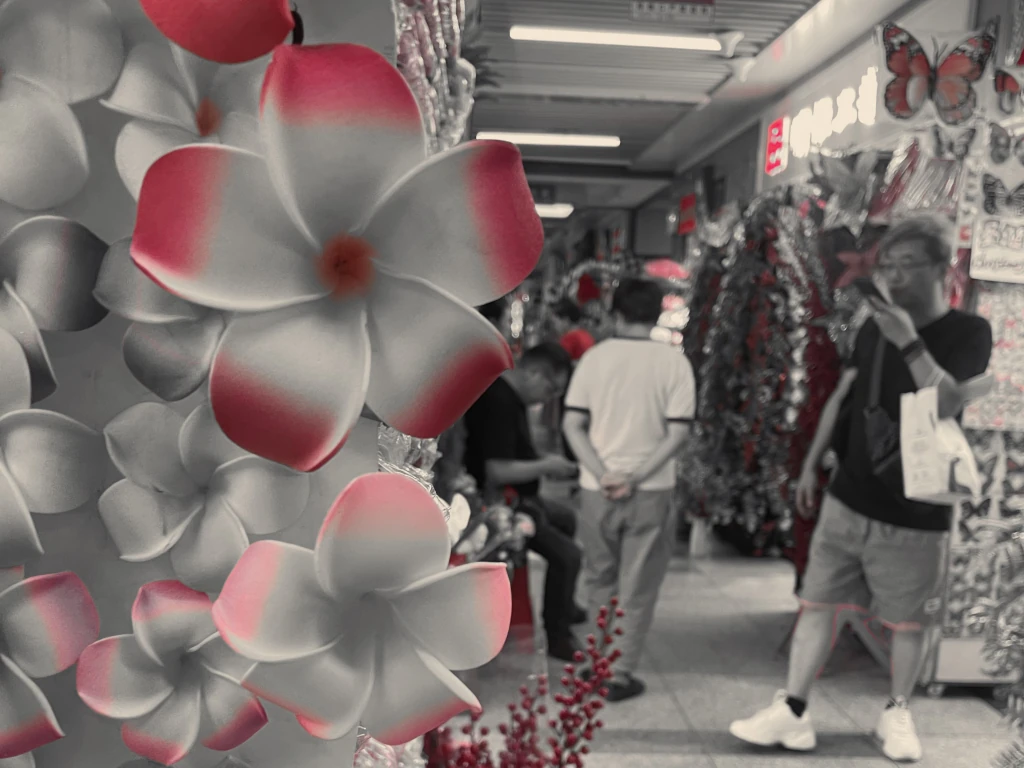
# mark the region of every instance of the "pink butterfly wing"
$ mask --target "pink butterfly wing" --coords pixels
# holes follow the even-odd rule
[[[945,124],[958,125],[973,116],[977,103],[977,95],[972,85],[982,77],[995,47],[996,37],[994,24],[990,23],[983,32],[963,41],[938,63],[933,97],[939,117]]]
[[[886,23],[882,30],[882,40],[885,52],[886,67],[896,77],[885,86],[884,101],[887,111],[896,119],[908,119],[916,115],[927,99],[932,71],[931,65],[921,45],[909,32],[892,23]]]

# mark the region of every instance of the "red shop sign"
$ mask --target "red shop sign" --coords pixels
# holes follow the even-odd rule
[[[697,227],[696,194],[692,193],[680,198],[679,209],[679,219],[677,231],[679,235],[687,235],[693,233]]]
[[[775,176],[785,171],[788,166],[789,152],[789,117],[782,117],[770,124],[767,133],[765,159],[765,174],[769,176]]]

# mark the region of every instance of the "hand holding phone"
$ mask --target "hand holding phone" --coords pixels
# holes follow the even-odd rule
[[[872,279],[867,277],[862,277],[854,280],[853,284],[861,293],[865,298],[878,300],[886,304],[892,303],[887,291]]]

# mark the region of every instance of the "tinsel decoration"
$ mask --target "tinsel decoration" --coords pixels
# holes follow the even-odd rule
[[[877,191],[879,179],[875,171],[879,156],[876,151],[866,151],[850,156],[820,151],[812,157],[812,167],[818,180],[823,182],[831,193],[828,199],[824,213],[823,227],[825,231],[846,227],[854,236],[859,236],[867,219],[868,205]]]
[[[1011,21],[1010,26],[1010,34],[1007,43],[1004,61],[1007,67],[1013,67],[1024,66],[1024,0],[1010,0],[1009,12]]]
[[[432,469],[439,456],[436,439],[420,439],[411,437],[382,423],[378,430],[378,471],[400,474],[412,479],[430,493],[447,520],[449,516],[449,506],[436,492],[432,483]]]

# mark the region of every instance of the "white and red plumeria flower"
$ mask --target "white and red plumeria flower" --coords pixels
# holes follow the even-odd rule
[[[100,0],[8,0],[0,5],[0,147],[0,199],[25,210],[40,210],[60,205],[78,194],[88,178],[89,166],[85,141],[79,121],[69,106],[101,95],[115,82],[125,57],[120,30],[111,10]]]
[[[176,581],[158,581],[142,585],[131,611],[133,634],[113,636],[95,642],[82,652],[77,671],[77,690],[84,703],[101,715],[124,721],[121,738],[132,752],[163,765],[172,765],[183,759],[198,743],[211,750],[228,751],[240,746],[267,724],[267,715],[259,700],[237,682],[253,664],[233,653],[218,635],[211,616],[211,598]]]
[[[119,134],[115,150],[115,164],[128,191],[137,199],[146,172],[155,160],[175,148],[201,142],[223,143],[260,153],[259,125],[257,119],[259,88],[266,62],[252,62],[244,66],[228,67],[204,60],[172,44],[144,42],[129,51],[123,71],[112,93],[102,103],[109,108],[132,117]]]
[[[214,605],[214,620],[225,641],[240,654],[258,662],[242,682],[250,691],[295,713],[301,726],[317,738],[336,739],[350,733],[361,723],[376,739],[391,745],[404,744],[467,709],[479,709],[477,698],[450,670],[468,670],[494,659],[506,640],[511,613],[510,584],[503,564],[480,564],[447,569],[451,547],[444,516],[428,492],[409,477],[382,473],[358,477],[341,493],[327,515],[313,551],[278,541],[258,541],[244,553]]]
[[[144,403],[131,407],[112,420],[104,430],[109,456],[125,477],[105,491],[99,501],[99,512],[123,559],[136,562],[151,560],[168,552],[175,575],[189,587],[206,592],[217,592],[249,543],[248,534],[275,534],[294,522],[304,511],[310,492],[310,477],[244,452],[228,440],[218,428],[208,404],[199,405],[186,420],[166,404]]]
[[[0,765],[22,768],[31,768],[34,764],[30,751],[59,739],[64,735],[45,696],[31,679],[49,677],[70,668],[87,646],[99,637],[100,619],[93,600],[81,579],[73,573],[65,572],[32,577],[10,587],[0,594]]]
[[[504,142],[471,142],[426,160],[426,144],[415,99],[400,74],[383,57],[366,47],[346,45],[277,47],[264,81],[261,126],[266,159],[239,149],[210,145],[182,147],[158,159],[144,180],[130,253],[136,264],[168,291],[195,304],[240,314],[231,319],[212,361],[209,389],[216,419],[230,439],[250,452],[306,472],[318,468],[337,452],[365,405],[391,426],[416,437],[433,437],[452,425],[513,359],[498,331],[470,308],[509,292],[534,269],[544,238],[517,148]]]
[[[226,325],[226,314],[190,303],[163,290],[137,267],[130,257],[130,237],[113,244],[107,252],[102,264],[94,293],[96,300],[110,311],[132,321],[123,339],[122,350],[126,365],[135,378],[150,391],[165,401],[176,402],[196,392],[206,381],[215,350]]]

